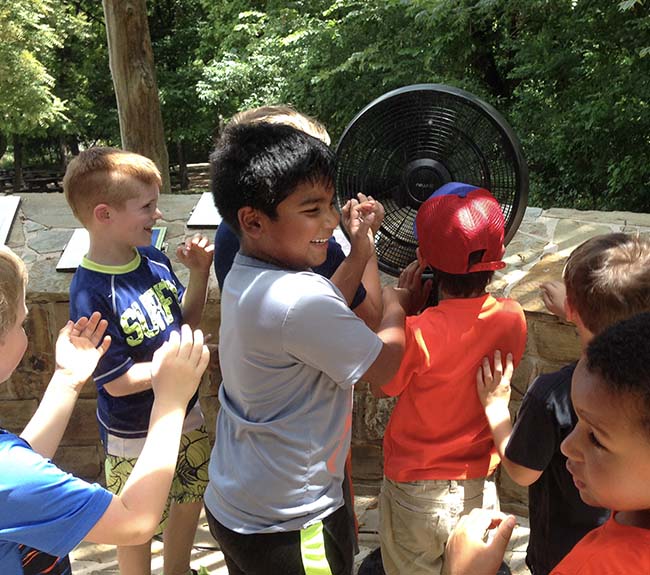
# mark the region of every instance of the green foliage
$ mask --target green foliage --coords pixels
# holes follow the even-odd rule
[[[56,48],[62,44],[62,40],[56,31],[59,15],[58,11],[59,3],[53,0],[13,0],[0,4],[0,82],[0,131],[15,134],[24,134],[43,129],[63,119],[64,102],[54,94],[55,81],[48,69]]]
[[[422,82],[442,82],[465,88],[492,103],[509,119],[521,139],[531,172],[531,202],[545,207],[562,205],[581,208],[650,210],[650,163],[645,160],[649,152],[650,58],[644,58],[644,41],[650,30],[647,7],[643,0],[614,3],[609,0],[530,0],[524,4],[500,0],[335,0],[315,2],[258,2],[253,5],[236,0],[211,3],[206,20],[210,22],[212,54],[197,86],[200,98],[225,118],[242,109],[267,103],[287,102],[323,120],[335,141],[349,121],[371,100],[395,87]]]
[[[605,1],[555,1],[530,2],[511,40],[514,66],[511,77],[518,82],[510,108],[512,121],[523,142],[531,171],[532,201],[540,206],[562,205],[580,208],[650,211],[650,165],[646,160],[649,148],[650,118],[648,111],[650,104],[650,59],[641,57],[638,50],[638,29],[643,16],[630,12],[621,12],[615,4]]]
[[[348,123],[368,102],[392,89],[414,83],[447,83],[467,90],[490,102],[507,118],[520,138],[530,171],[532,205],[650,211],[650,15],[649,1],[645,0],[414,0],[148,0],[149,21],[166,133],[172,153],[179,141],[194,150],[194,159],[204,160],[220,124],[242,109],[264,104],[287,103],[324,121],[335,143]],[[119,143],[119,128],[109,69],[102,8],[96,0],[14,0],[0,4],[0,130],[89,143]]]

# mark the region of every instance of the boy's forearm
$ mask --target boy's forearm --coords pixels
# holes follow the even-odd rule
[[[512,427],[509,409],[504,402],[496,402],[486,407],[486,414],[490,427],[495,445],[503,466],[510,477],[514,482],[522,486],[527,486],[533,483],[538,479],[542,472],[518,464],[509,459],[506,455],[506,449],[512,433]]]
[[[366,296],[363,302],[355,309],[355,313],[374,331],[378,330],[383,314],[383,303],[380,278],[376,254],[373,253],[366,264],[362,278],[362,282],[366,291]]]
[[[185,411],[185,405],[164,405],[156,400],[152,410],[149,429],[143,449],[119,497],[115,498],[100,520],[87,535],[85,539],[92,542],[112,543],[118,545],[131,545],[146,542],[152,537],[161,517],[168,495],[175,470]]]
[[[350,253],[341,263],[335,271],[330,280],[342,293],[348,305],[351,305],[358,288],[362,280],[368,259],[365,255],[358,250],[352,249]]]
[[[190,271],[190,277],[187,288],[183,296],[181,304],[183,315],[183,321],[188,324],[193,328],[197,328],[200,322],[207,297],[207,290],[209,278],[209,269],[207,270],[194,270]]]
[[[405,351],[405,330],[404,326],[406,314],[401,304],[396,299],[388,302],[384,301],[383,316],[377,334],[383,343],[382,351],[369,370],[364,375],[363,379],[369,382],[371,391],[377,398],[387,396],[381,391],[381,387],[388,383],[395,375],[399,369]]]
[[[105,384],[104,388],[111,396],[116,397],[135,394],[152,388],[151,377],[151,362],[135,363],[128,371],[110,382]]]
[[[64,370],[56,370],[49,383],[36,411],[23,431],[20,436],[29,443],[34,451],[47,458],[53,457],[59,445],[68,424],[79,394],[73,387],[70,377]]]
[[[485,411],[496,448],[499,455],[502,460],[505,458],[505,451],[512,432],[512,427],[510,413],[507,404],[501,401],[496,401],[486,406]]]

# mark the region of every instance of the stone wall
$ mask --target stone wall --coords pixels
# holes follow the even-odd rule
[[[577,358],[580,350],[575,328],[545,311],[539,295],[539,283],[548,279],[560,279],[566,258],[575,246],[593,235],[619,230],[650,233],[650,216],[645,214],[583,212],[529,208],[518,232],[508,247],[505,258],[508,267],[496,274],[491,287],[496,294],[512,297],[521,303],[526,313],[529,335],[525,355],[514,376],[511,409],[514,417],[527,386],[538,374],[553,371]],[[68,317],[68,290],[72,274],[55,272],[56,263],[76,224],[61,194],[25,194],[7,243],[27,262],[30,278],[27,300],[30,312],[26,326],[29,342],[26,356],[8,383],[0,387],[0,419],[2,427],[20,432],[34,412],[54,367],[54,343],[57,333]],[[353,475],[358,493],[377,493],[382,476],[382,436],[395,400],[389,399],[375,400],[364,383],[355,390],[353,421]],[[78,403],[55,460],[62,467],[85,478],[101,480],[103,458],[95,418],[95,392],[93,384],[88,383]],[[167,226],[168,253],[181,280],[187,282],[187,272],[175,261],[174,250],[183,237],[195,232],[184,227],[188,216],[199,195],[172,195],[161,197],[161,208],[166,218],[161,224]],[[218,407],[217,392],[221,378],[218,369],[205,374],[200,390],[200,399],[210,429],[213,434]],[[526,516],[526,491],[513,484],[505,473],[498,476],[503,508]],[[201,327],[217,341],[219,320],[219,294],[215,279],[211,278],[207,303]],[[391,283],[395,279],[384,276],[383,283]],[[212,237],[215,230],[203,230]]]

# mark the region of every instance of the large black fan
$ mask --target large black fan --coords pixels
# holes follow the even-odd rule
[[[493,107],[466,91],[442,84],[419,84],[396,89],[376,99],[359,112],[344,131],[337,147],[339,162],[336,185],[339,207],[359,192],[372,196],[384,204],[386,216],[376,238],[379,266],[384,272],[397,276],[406,265],[415,259],[416,240],[414,233],[414,220],[418,207],[443,184],[454,181],[467,183],[490,190],[499,202],[506,221],[505,244],[512,238],[521,221],[526,205],[528,190],[528,172],[517,137],[504,119]]]

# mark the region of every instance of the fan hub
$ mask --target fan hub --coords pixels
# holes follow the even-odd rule
[[[407,204],[411,207],[417,210],[421,204],[425,201],[439,188],[452,180],[450,173],[442,163],[429,158],[422,158],[411,162],[407,165],[404,174],[406,193],[402,200],[401,204]]]

